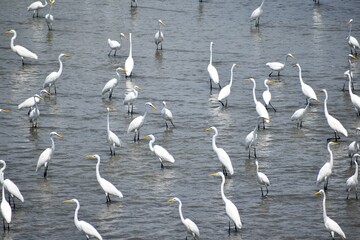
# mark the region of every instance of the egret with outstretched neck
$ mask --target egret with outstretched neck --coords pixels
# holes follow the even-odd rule
[[[354,161],[355,165],[355,171],[353,175],[347,179],[346,184],[346,191],[348,192],[347,197],[347,199],[349,199],[349,195],[351,190],[354,190],[356,197],[357,200],[358,198],[357,192],[358,178],[358,167],[357,158],[360,157],[360,154],[356,153],[352,158],[351,162],[352,161]]]
[[[63,53],[58,56],[59,65],[59,69],[56,73],[55,71],[49,74],[46,78],[43,84],[43,88],[49,87],[48,88],[48,92],[51,92],[50,89],[53,85],[54,87],[55,93],[56,95],[56,83],[57,81],[60,77],[62,73],[63,68],[63,64],[61,59],[64,55],[64,57],[69,57],[72,55]]]
[[[350,52],[356,56],[357,56],[357,51],[355,50],[360,49],[360,45],[358,41],[355,37],[351,36],[352,26],[353,19],[351,19],[348,21],[349,27],[349,34],[347,38],[349,47],[350,47]],[[354,49],[354,54],[353,52]]]
[[[107,111],[107,140],[110,146],[110,151],[111,155],[115,155],[115,147],[121,147],[121,141],[117,135],[113,132],[110,129],[109,117],[110,113],[110,109],[108,106]]]
[[[231,72],[230,83],[221,89],[218,95],[218,100],[222,105],[223,107],[227,107],[227,100],[231,92],[231,89],[233,81],[233,70],[236,65],[237,67],[237,64],[233,64],[231,68]],[[223,101],[226,100],[225,104],[224,105]]]
[[[312,87],[305,83],[304,82],[302,78],[302,71],[301,67],[298,63],[294,65],[298,67],[299,74],[299,78],[301,86],[301,89],[304,95],[307,97],[306,100],[309,101],[312,99],[316,101],[318,101],[318,99],[315,92]]]
[[[210,85],[210,91],[212,91],[212,82],[219,85],[220,90],[221,88],[220,82],[219,80],[219,76],[217,70],[213,64],[212,65],[213,53],[213,47],[214,43],[212,42],[210,42],[210,61],[208,65],[207,70],[209,75]]]
[[[126,78],[132,76],[132,72],[134,67],[134,60],[132,56],[132,33],[129,33],[129,44],[130,42],[129,54],[125,62],[125,72]]]
[[[38,56],[34,53],[24,47],[20,45],[14,45],[14,40],[16,39],[17,35],[16,31],[12,29],[9,30],[4,33],[7,34],[13,34],[13,36],[11,39],[10,45],[13,52],[14,52],[19,56],[21,57],[22,61],[22,65],[24,65],[24,58],[37,59],[38,59]]]
[[[24,198],[16,184],[14,183],[9,179],[4,179],[4,171],[6,168],[6,163],[4,160],[0,160],[0,164],[1,162],[3,165],[3,166],[0,170],[0,183],[4,185],[5,189],[9,192],[9,202],[11,207],[11,198],[13,201],[13,205],[15,209],[15,203],[14,196],[22,202],[24,202]]]
[[[265,1],[266,0],[262,0],[262,2],[260,6],[253,11],[250,17],[250,21],[255,20],[255,27],[259,27],[260,17],[261,17],[263,13],[263,9],[262,8]]]

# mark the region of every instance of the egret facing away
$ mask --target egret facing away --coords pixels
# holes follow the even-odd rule
[[[107,140],[110,146],[110,151],[111,155],[115,155],[115,147],[121,147],[121,141],[116,134],[111,131],[110,128],[109,118],[110,112],[110,108],[107,108]]]
[[[155,43],[157,46],[157,51],[160,43],[161,48],[160,48],[162,51],[162,43],[164,39],[164,35],[162,31],[161,30],[161,25],[164,26],[165,26],[165,25],[162,20],[158,20],[158,24],[159,30],[156,32],[155,37]]]
[[[51,11],[55,2],[55,0],[49,0],[50,6],[49,11],[45,16],[45,20],[47,24],[49,31],[52,31],[52,24],[54,20],[54,18],[52,14],[51,16]]]
[[[355,37],[351,36],[352,25],[353,19],[351,19],[348,21],[349,27],[349,34],[347,38],[351,53],[352,54],[357,55],[357,53],[356,49],[360,49],[360,45],[358,41]],[[353,52],[354,49],[354,54]]]
[[[10,229],[10,225],[12,218],[12,210],[10,205],[7,201],[5,197],[5,187],[3,183],[2,185],[2,198],[0,206],[2,215],[3,217],[3,224],[4,232],[6,228],[5,223],[5,221],[8,225],[7,226],[8,230]]]
[[[91,235],[99,240],[101,240],[103,239],[96,229],[90,224],[86,222],[81,220],[80,222],[78,219],[78,212],[80,208],[80,204],[78,200],[76,199],[72,199],[68,200],[65,200],[64,203],[76,203],[77,205],[74,215],[74,221],[75,225],[79,231],[84,233],[86,236],[88,240]]]
[[[212,47],[214,43],[212,42],[210,42],[210,61],[208,65],[207,70],[209,75],[210,85],[210,91],[212,91],[212,82],[219,85],[220,90],[221,88],[221,86],[219,80],[219,76],[217,70],[213,65],[212,62],[212,58],[213,52]]]
[[[152,103],[148,102],[146,102],[145,105],[145,111],[143,116],[139,116],[132,120],[128,128],[127,133],[133,132],[135,133],[134,138],[134,142],[139,141],[140,129],[143,125],[145,121],[146,116],[148,111],[148,107],[150,107],[156,110],[157,109]]]
[[[330,160],[323,165],[319,171],[317,178],[316,184],[318,185],[322,182],[324,182],[324,190],[326,191],[328,187],[328,185],[329,177],[330,177],[332,173],[333,163],[333,154],[330,148],[330,146],[336,144],[336,142],[329,142],[327,145],[327,149],[330,155]]]
[[[233,221],[235,227],[235,231],[242,228],[242,223],[241,221],[239,212],[237,208],[234,203],[233,203],[226,197],[224,193],[225,177],[223,173],[221,172],[219,172],[215,173],[209,174],[209,176],[219,176],[222,178],[221,189],[221,195],[223,200],[225,204],[226,213],[229,219],[229,233],[231,229],[230,226],[230,221]]]
[[[358,128],[360,127],[356,128],[355,135],[355,141],[351,142],[348,147],[348,156],[352,159],[353,156],[354,154],[358,152],[360,148],[359,141],[360,128]],[[352,164],[352,160],[351,161],[351,166]]]
[[[44,88],[48,87],[49,88],[48,92],[51,92],[50,89],[53,85],[54,87],[55,93],[56,95],[56,82],[60,77],[62,73],[63,68],[63,64],[61,59],[64,55],[64,57],[68,57],[72,56],[69,54],[65,54],[63,53],[58,56],[59,65],[59,69],[56,73],[55,71],[49,74],[46,78],[43,84],[43,88]]]
[[[122,33],[120,33],[120,42],[119,42],[115,40],[111,40],[109,37],[108,42],[108,44],[111,50],[110,51],[108,54],[109,57],[111,53],[113,50],[114,52],[114,56],[116,56],[116,52],[120,50],[122,46],[122,40],[123,38],[127,39],[127,37]]]
[[[38,59],[38,56],[34,53],[22,46],[18,45],[14,45],[14,40],[16,39],[17,35],[16,31],[12,29],[9,30],[4,33],[7,34],[13,34],[13,37],[11,38],[11,42],[10,44],[12,51],[16,53],[17,55],[21,57],[23,66],[25,64],[24,62],[24,58],[37,59]]]
[[[316,94],[312,87],[305,83],[304,82],[302,78],[302,71],[300,66],[298,63],[294,65],[298,67],[299,74],[299,78],[301,86],[302,91],[305,96],[307,97],[307,101],[310,101],[312,99],[316,101],[318,101]]]
[[[159,145],[153,145],[155,141],[155,139],[154,135],[151,134],[146,136],[145,135],[144,139],[151,139],[149,142],[149,146],[150,150],[156,154],[159,159],[161,166],[162,170],[164,168],[163,161],[168,161],[166,162],[174,163],[175,161],[174,157],[169,153],[166,149]]]
[[[277,71],[278,72],[278,76],[280,76],[280,71],[284,69],[287,62],[288,57],[290,57],[295,60],[297,59],[290,53],[288,53],[285,58],[285,62],[284,63],[276,62],[270,62],[266,63],[266,67],[267,65],[271,70],[270,74],[269,75],[270,78],[271,76],[273,72],[273,71]]]
[[[323,216],[325,228],[329,231],[333,239],[335,239],[335,233],[337,233],[342,239],[346,239],[346,238],[345,234],[337,223],[329,217],[327,216],[326,209],[326,196],[325,191],[321,189],[321,190],[315,193],[315,195],[323,195]]]
[[[0,180],[1,184],[3,184],[5,188],[9,193],[9,202],[11,206],[11,198],[13,201],[13,205],[15,209],[15,203],[14,196],[22,202],[24,202],[24,198],[16,184],[14,183],[9,179],[4,179],[4,171],[6,167],[6,163],[4,160],[0,160],[0,164],[1,162],[3,165],[3,166],[0,170]]]
[[[110,194],[113,195],[114,195],[120,198],[123,198],[123,195],[112,183],[105,179],[100,176],[99,168],[100,166],[100,156],[96,154],[94,155],[89,155],[85,157],[88,159],[95,159],[97,160],[96,169],[96,177],[101,187],[105,193],[106,197],[106,203],[111,203]]]
[[[348,83],[349,88],[349,92],[350,98],[356,112],[357,116],[360,116],[360,97],[352,92],[352,79],[351,75],[348,70],[346,73],[345,71],[345,75],[349,76],[348,77],[349,85]]]
[[[308,101],[307,99],[307,104],[305,108],[301,108],[299,109],[294,112],[290,119],[297,122],[297,126],[298,128],[302,128],[302,126],[303,120],[309,109],[309,107],[311,102],[310,98]]]
[[[231,92],[231,88],[233,81],[233,70],[236,65],[237,67],[237,64],[233,64],[231,68],[231,72],[230,83],[221,89],[218,95],[218,100],[222,105],[223,107],[227,107],[227,99],[229,96]],[[226,100],[226,102],[224,105],[223,101]]]
[[[18,105],[18,108],[19,110],[23,108],[29,108],[28,115],[29,115],[31,110],[35,107],[35,103],[39,103],[40,99],[40,98],[32,96],[28,98]],[[41,97],[45,95],[45,94],[49,96],[50,96],[50,94],[47,90],[43,89],[42,91],[41,89],[39,96]]]
[[[118,78],[113,78],[111,79],[107,82],[102,90],[102,95],[103,95],[108,92],[109,92],[109,100],[111,100],[113,92],[115,88],[120,80],[120,75],[119,71],[124,71],[124,69],[120,67],[116,69],[116,73]]]
[[[250,17],[250,21],[256,20],[255,23],[255,27],[258,27],[259,25],[260,18],[263,13],[263,9],[262,8],[265,1],[266,0],[262,0],[262,2],[260,6],[253,11]]]
[[[45,0],[44,3],[44,4],[40,1],[38,1],[34,2],[28,6],[27,11],[33,11],[33,18],[36,17],[38,17],[39,10],[42,9],[47,6],[47,1]]]
[[[269,106],[276,112],[276,110],[271,103],[271,93],[269,89],[269,85],[267,85],[272,83],[272,81],[268,79],[266,79],[264,80],[264,84],[266,88],[267,89],[263,92],[262,96],[265,104],[265,106],[267,110]]]
[[[38,95],[39,94],[35,94],[33,98],[35,100],[33,100],[35,105],[30,111],[28,116],[29,122],[33,125],[31,126],[35,128],[38,127],[38,120],[40,116],[40,112],[38,107],[36,99],[39,99],[39,101],[43,98]]]
[[[169,199],[168,202],[172,202],[177,201],[179,202],[179,214],[182,222],[185,226],[188,234],[189,232],[193,237],[196,240],[200,239],[200,232],[197,226],[193,221],[188,218],[185,219],[183,216],[182,211],[182,203],[180,199],[176,197]],[[186,238],[187,240],[187,235]]]
[[[218,134],[218,132],[217,128],[212,126],[212,127],[206,129],[207,132],[214,131],[214,134],[212,138],[212,147],[222,165],[222,169],[225,176],[227,176],[228,172],[229,172],[230,176],[234,174],[234,171],[231,160],[227,153],[226,152],[223,148],[218,148],[216,145],[216,138]]]
[[[348,192],[347,196],[347,200],[349,197],[350,191],[353,190],[355,191],[356,199],[358,199],[357,193],[358,177],[358,167],[357,158],[358,156],[359,158],[360,154],[357,153],[353,155],[355,166],[355,172],[352,176],[347,179],[346,184],[346,191]],[[351,161],[353,161],[352,159]]]
[[[173,116],[171,111],[167,108],[167,104],[166,101],[163,101],[163,107],[161,111],[161,115],[165,121],[166,128],[168,129],[168,126],[167,121],[171,121],[170,122],[175,129],[175,124],[174,126],[172,119],[173,121]]]
[[[269,191],[268,186],[270,186],[270,182],[268,178],[264,173],[260,172],[259,171],[259,163],[257,160],[255,161],[256,167],[257,182],[260,184],[261,194],[262,197],[266,197],[268,195]],[[264,196],[263,188],[262,190],[263,185],[266,189],[266,193]]]
[[[249,154],[248,155],[249,159],[251,156],[251,148],[255,149],[254,150],[254,158],[256,158],[256,149],[257,137],[258,123],[257,123],[253,131],[252,131],[246,136],[245,141],[245,147]]]
[[[328,94],[326,90],[327,89],[321,89],[318,91],[322,91],[325,93],[324,108],[325,116],[330,127],[330,128],[334,130],[335,136],[334,140],[336,141],[341,138],[340,137],[337,133],[338,132],[342,133],[343,135],[347,137],[348,135],[347,131],[343,126],[340,121],[337,120],[337,119],[330,115],[327,108]],[[330,140],[331,140],[331,138],[327,139]]]
[[[63,136],[55,132],[51,132],[50,134],[50,138],[52,143],[51,147],[44,150],[39,157],[36,168],[36,173],[40,167],[44,166],[44,177],[48,176],[47,175],[48,166],[54,152],[55,148],[55,144],[53,139],[55,136],[59,138],[62,138]]]
[[[127,105],[127,110],[128,114],[133,114],[133,109],[135,100],[138,98],[138,92],[142,90],[141,89],[139,86],[135,85],[130,92],[126,94],[124,99],[123,102],[124,105]],[[130,108],[130,104],[131,106],[131,111]]]
[[[125,68],[126,78],[132,76],[132,72],[134,67],[134,61],[132,55],[132,33],[129,33],[129,40],[130,46],[129,51],[129,55],[126,60],[125,63]]]

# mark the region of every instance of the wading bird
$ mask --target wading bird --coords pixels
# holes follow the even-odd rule
[[[266,88],[267,89],[263,92],[262,96],[265,104],[266,109],[268,109],[269,105],[276,113],[276,110],[271,103],[271,97],[272,99],[271,93],[269,89],[269,85],[267,85],[272,83],[272,81],[268,79],[266,79],[264,80],[264,84]]]
[[[304,82],[302,78],[302,70],[299,64],[298,63],[294,65],[298,67],[299,74],[299,78],[301,86],[301,89],[304,95],[307,97],[306,100],[309,101],[312,99],[316,101],[318,101],[316,94],[312,87],[305,83]]]
[[[210,91],[212,91],[212,82],[219,85],[220,90],[221,88],[221,86],[219,80],[219,76],[217,70],[213,65],[212,62],[213,50],[213,42],[210,42],[210,61],[208,65],[207,70],[209,75],[210,85]]]
[[[47,2],[46,0],[44,1],[44,5],[41,1],[38,1],[34,2],[28,6],[27,11],[33,11],[33,18],[36,17],[38,17],[39,10],[40,10],[46,7],[48,3]]]
[[[8,192],[9,194],[9,198],[8,198],[10,206],[11,206],[11,200],[12,198],[14,209],[15,207],[15,203],[14,196],[22,202],[24,202],[24,198],[16,184],[14,183],[9,179],[4,179],[4,171],[6,168],[6,163],[4,160],[0,160],[0,162],[1,164],[2,162],[3,166],[0,170],[0,180],[1,184],[3,184],[5,188]]]
[[[46,78],[43,84],[43,88],[44,88],[48,87],[49,88],[48,92],[51,92],[50,89],[53,85],[54,87],[55,93],[56,95],[56,82],[60,77],[62,73],[63,68],[63,64],[61,59],[64,55],[64,57],[68,57],[72,56],[69,54],[65,54],[63,53],[58,56],[59,65],[59,69],[56,73],[55,71],[49,74]]]
[[[230,83],[221,89],[218,95],[218,100],[222,105],[223,107],[227,107],[227,99],[229,96],[231,92],[231,88],[233,81],[233,70],[236,65],[237,67],[237,64],[233,64],[231,68],[231,72]],[[226,101],[225,104],[223,103],[224,99]]]
[[[172,125],[175,129],[175,124],[174,126],[172,119],[173,121],[173,116],[171,111],[167,108],[167,104],[166,101],[163,101],[163,107],[161,111],[161,115],[165,121],[166,129],[170,128],[169,127],[167,123],[168,120]]]
[[[159,29],[156,33],[155,36],[155,43],[157,46],[157,51],[159,47],[159,43],[161,47],[160,49],[162,50],[162,43],[164,39],[164,35],[162,31],[161,30],[161,25],[164,26],[165,26],[165,25],[162,20],[158,20],[158,25]]]
[[[52,31],[52,24],[54,20],[54,18],[52,14],[51,16],[51,11],[55,2],[55,0],[49,0],[50,6],[48,14],[45,15],[45,20],[47,24],[49,31]]]
[[[118,84],[118,81],[119,83],[121,77],[119,71],[124,71],[124,69],[120,67],[116,69],[116,73],[118,78],[113,78],[111,79],[107,82],[102,90],[102,95],[103,95],[108,92],[109,94],[109,100],[111,100],[113,92],[115,88]]]
[[[38,120],[40,116],[40,112],[38,106],[36,98],[37,99],[38,97],[39,101],[43,98],[36,94],[35,93],[34,98],[33,96],[35,106],[30,110],[28,117],[29,121],[32,125],[33,128],[37,128],[38,126]]]
[[[50,94],[47,90],[43,89],[40,92],[39,97],[34,98],[34,96],[28,98],[18,105],[18,110],[25,108],[29,108],[28,114],[29,116],[30,112],[35,105],[35,102],[38,103],[40,102],[40,97],[44,96],[45,94],[49,96],[50,96]]]
[[[310,98],[308,101],[307,99],[307,104],[305,108],[301,108],[299,109],[294,112],[290,119],[297,122],[297,126],[298,128],[302,128],[302,126],[303,120],[309,109],[309,107],[311,102]]]
[[[115,40],[111,40],[109,37],[108,42],[108,44],[110,48],[110,53],[109,51],[108,56],[110,56],[111,52],[114,51],[114,56],[116,56],[116,52],[121,50],[122,44],[122,38],[127,39],[127,37],[122,33],[120,33],[120,42],[119,42]]]
[[[134,103],[135,101],[138,97],[138,92],[142,90],[141,89],[139,86],[135,85],[132,89],[131,91],[126,94],[124,99],[123,102],[124,105],[127,105],[127,110],[128,114],[133,114]],[[131,108],[130,110],[130,106],[131,104]]]
[[[11,38],[11,42],[10,44],[12,51],[16,53],[17,55],[21,57],[22,61],[23,66],[24,64],[24,58],[37,59],[38,59],[38,56],[34,53],[24,47],[20,45],[14,45],[14,40],[16,39],[17,35],[16,31],[12,29],[9,30],[4,33],[7,34],[13,34],[13,37]]]
[[[10,205],[7,201],[5,197],[5,187],[2,183],[2,198],[0,206],[2,215],[3,217],[3,224],[4,232],[6,228],[5,224],[6,226],[5,221],[7,224],[7,229],[10,230],[10,225],[12,218],[12,210]]]
[[[358,152],[360,148],[359,141],[360,128],[358,128],[360,127],[356,128],[355,133],[355,140],[349,144],[348,149],[348,155],[351,159],[350,163],[352,166],[352,158],[354,154]]]
[[[259,184],[261,188],[262,197],[266,197],[268,194],[268,186],[270,186],[270,182],[268,178],[264,173],[260,172],[259,171],[259,165],[257,160],[255,161],[256,167],[257,177],[257,181]],[[262,187],[264,186],[266,189],[266,194],[264,195]]]
[[[50,160],[52,159],[52,156],[55,150],[55,144],[53,139],[55,136],[59,138],[63,138],[61,137],[63,136],[55,132],[51,132],[50,135],[51,143],[52,143],[51,147],[44,150],[39,157],[36,168],[36,172],[38,171],[40,167],[44,166],[44,177],[48,176],[47,175],[47,172]]]
[[[330,160],[323,165],[319,171],[317,178],[316,184],[318,185],[322,182],[324,182],[324,190],[326,191],[328,187],[329,176],[330,177],[331,176],[333,167],[333,154],[330,148],[330,146],[336,144],[336,142],[329,142],[327,145],[327,149],[330,155]]]
[[[153,145],[155,141],[155,139],[154,135],[150,134],[150,135],[145,136],[144,139],[150,139],[149,143],[149,147],[151,151],[155,153],[157,157],[158,157],[161,164],[161,168],[163,169],[164,168],[163,161],[168,161],[166,162],[174,163],[175,161],[174,157],[169,153],[166,149],[159,145]]]
[[[256,158],[256,151],[257,137],[258,123],[257,123],[253,131],[252,131],[246,136],[245,141],[245,149],[248,150],[248,156],[250,159],[251,155],[251,148],[255,149],[254,150],[254,158]]]
[[[348,192],[347,197],[348,200],[350,192],[352,190],[354,190],[356,197],[357,200],[358,198],[357,194],[358,176],[358,167],[357,158],[360,157],[360,154],[355,153],[353,157],[354,160],[350,160],[355,162],[355,172],[352,176],[347,179],[346,184],[346,191]]]
[[[107,108],[107,140],[110,146],[110,151],[111,155],[115,155],[115,147],[121,147],[121,141],[115,133],[110,130],[109,116],[110,114],[110,108]]]
[[[350,71],[346,71],[345,74],[346,76],[347,74],[348,78],[349,84],[348,82],[349,92],[350,98],[356,112],[356,115],[359,116],[360,116],[360,97],[357,95],[353,93],[352,88],[352,78],[350,73],[348,72]]]
[[[267,65],[271,70],[270,74],[269,75],[270,78],[271,76],[273,72],[273,71],[277,71],[278,72],[278,76],[280,76],[280,71],[282,71],[284,69],[287,62],[288,57],[290,57],[295,60],[297,59],[290,53],[288,53],[285,58],[285,62],[284,63],[278,62],[270,62],[266,63],[266,67]]]
[[[132,76],[132,72],[134,67],[134,60],[132,56],[132,33],[129,33],[129,44],[130,42],[129,54],[125,62],[125,72],[126,78]]]
[[[351,36],[352,25],[353,19],[351,19],[348,21],[349,27],[349,34],[347,38],[350,49],[351,54],[355,54],[353,55],[357,56],[357,51],[355,50],[360,49],[360,45],[358,41],[355,37]],[[354,53],[353,51],[354,49]]]
[[[256,20],[255,21],[255,27],[259,27],[260,18],[263,13],[263,9],[262,8],[265,1],[266,0],[262,0],[262,2],[260,6],[253,11],[250,17],[250,21]]]

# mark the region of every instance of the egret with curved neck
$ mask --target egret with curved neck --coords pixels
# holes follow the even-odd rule
[[[345,74],[346,75],[348,76],[348,85],[350,98],[356,112],[357,116],[360,116],[360,97],[357,95],[353,93],[352,88],[352,79],[351,75],[348,70]]]
[[[337,143],[335,142],[329,142],[327,145],[327,149],[329,153],[330,157],[330,158],[329,162],[326,162],[319,171],[317,178],[317,182],[316,183],[317,185],[321,183],[322,182],[324,182],[324,190],[326,191],[328,187],[328,185],[329,177],[331,176],[333,167],[333,154],[330,147],[332,145]]]
[[[230,83],[221,89],[218,95],[218,100],[222,105],[223,107],[227,107],[227,99],[231,92],[231,88],[233,81],[233,70],[236,65],[237,67],[237,64],[233,64],[231,68],[231,72]],[[226,100],[226,102],[224,105],[223,101]]]
[[[155,141],[155,139],[154,135],[151,134],[146,136],[145,135],[144,139],[150,139],[149,143],[149,147],[151,151],[155,153],[159,159],[161,166],[162,170],[164,168],[163,161],[168,161],[166,162],[174,163],[175,161],[174,157],[169,153],[166,149],[159,145],[153,145]]]
[[[13,36],[11,39],[10,45],[13,52],[14,52],[19,56],[21,57],[22,61],[22,65],[24,65],[24,58],[37,59],[38,59],[38,56],[34,53],[24,47],[20,45],[14,45],[14,40],[16,39],[17,35],[16,31],[12,29],[9,30],[4,33],[7,34],[13,34]]]
[[[133,108],[135,100],[138,98],[139,91],[141,91],[141,88],[139,86],[135,85],[130,92],[126,94],[124,99],[123,102],[124,105],[127,105],[127,110],[128,114],[133,114]],[[131,104],[131,108],[130,110],[130,106]]]
[[[262,8],[265,1],[266,0],[263,0],[260,6],[253,11],[250,17],[250,21],[255,20],[256,20],[255,23],[255,27],[259,27],[260,18],[263,13],[263,9]]]
[[[159,48],[159,44],[161,47],[160,49],[162,50],[162,43],[164,39],[164,35],[162,31],[161,30],[161,26],[165,26],[164,22],[162,20],[158,20],[158,24],[159,30],[156,32],[155,37],[155,43],[157,46],[157,51]]]
[[[349,34],[347,38],[350,49],[351,54],[355,54],[353,55],[357,56],[357,52],[356,49],[360,49],[360,45],[358,41],[355,37],[351,36],[352,26],[353,19],[351,19],[348,21],[349,27]],[[354,53],[353,51],[354,49]]]
[[[353,175],[347,179],[346,184],[346,191],[348,192],[347,197],[347,199],[349,199],[349,195],[351,190],[354,190],[356,197],[357,200],[358,198],[357,192],[358,178],[358,167],[357,158],[360,157],[360,154],[356,153],[352,158],[351,161],[354,161],[355,165],[355,171]]]
[[[299,64],[298,63],[294,65],[298,67],[299,74],[299,78],[301,86],[302,91],[305,96],[307,97],[306,100],[309,101],[312,99],[316,101],[318,101],[318,99],[315,92],[312,87],[305,83],[304,82],[302,78],[302,70]]]
[[[115,88],[120,80],[121,76],[120,75],[120,71],[124,71],[124,69],[120,67],[116,69],[117,78],[113,78],[111,79],[107,82],[102,90],[102,95],[106,94],[105,93],[109,92],[109,100],[111,100],[113,92]]]
[[[5,189],[9,192],[9,196],[8,199],[11,207],[11,198],[13,201],[13,205],[15,209],[15,202],[14,197],[18,198],[21,202],[24,202],[24,198],[16,184],[14,183],[9,179],[4,179],[4,171],[6,168],[6,163],[4,160],[0,160],[0,164],[1,162],[3,165],[3,166],[0,170],[0,183],[4,185]]]
[[[72,56],[69,54],[65,54],[63,53],[58,56],[59,65],[59,69],[56,73],[55,71],[49,74],[46,78],[43,84],[43,88],[49,87],[48,88],[48,92],[51,92],[50,89],[53,85],[54,87],[55,93],[56,95],[56,83],[57,81],[60,77],[62,73],[63,68],[63,64],[61,59],[64,55],[64,57],[68,57]]]
[[[115,155],[115,147],[121,147],[121,141],[115,133],[110,130],[109,116],[110,114],[110,108],[107,108],[107,139],[110,146],[110,151],[111,155]]]
[[[245,80],[252,81],[253,83],[253,88],[252,90],[253,94],[253,98],[256,108],[256,110],[260,118],[262,118],[263,125],[263,129],[265,129],[265,122],[268,123],[270,122],[270,117],[268,112],[266,108],[261,102],[257,100],[255,91],[256,89],[256,83],[254,78],[250,78]],[[259,126],[258,124],[259,128],[260,128],[260,123]]]
[[[31,124],[32,122],[32,127],[35,128],[39,127],[38,126],[38,120],[40,116],[40,112],[38,106],[38,101],[37,99],[41,100],[43,98],[36,94],[35,94],[33,98],[34,100],[34,106],[30,111],[28,117]]]

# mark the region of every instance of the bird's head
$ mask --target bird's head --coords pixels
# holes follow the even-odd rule
[[[7,34],[13,34],[15,31],[13,29],[9,29],[4,33]]]
[[[122,37],[126,39],[128,39],[126,35],[124,33],[120,33],[120,39]]]
[[[216,127],[209,127],[205,129],[206,132],[210,132],[216,129],[214,128]]]
[[[0,109],[0,112],[10,112],[10,110],[6,109]]]
[[[172,202],[176,201],[176,198],[172,198],[168,199],[167,203],[168,202],[172,203]]]
[[[353,21],[353,19],[350,19],[348,22],[348,24],[351,24]]]
[[[145,105],[148,106],[149,106],[154,109],[157,110],[156,106],[154,105],[150,102],[146,102]]]
[[[224,174],[221,172],[217,172],[215,173],[211,173],[207,176],[220,176]]]
[[[289,53],[286,55],[292,58],[292,59],[297,60],[295,56],[293,54]]]
[[[93,155],[88,155],[84,157],[87,159],[92,160],[100,158],[101,157],[97,154],[91,154]]]
[[[62,54],[62,56],[67,57],[71,57],[72,55],[67,53],[63,53],[65,54]]]
[[[164,101],[162,102],[164,107],[165,107],[166,109],[167,105],[166,101]]]
[[[40,95],[43,96],[44,95],[51,96],[51,93],[46,90],[47,89],[43,89],[40,91]]]
[[[245,78],[244,81],[247,82],[251,82],[255,83],[255,79],[251,77],[247,78]]]
[[[154,139],[155,138],[154,135],[150,134],[145,136],[141,139],[146,139],[146,140],[150,139]]]
[[[159,18],[158,22],[162,25],[165,26],[165,23],[161,20]]]
[[[67,203],[71,203],[75,202],[75,199],[68,199],[70,200],[65,200],[62,202]]]
[[[134,88],[135,90],[139,91],[143,90],[137,85],[135,85]],[[155,109],[156,109],[156,108],[155,107]]]
[[[317,192],[315,192],[315,195],[319,195],[324,194],[324,190],[320,189],[322,190],[320,190]]]
[[[59,138],[63,138],[63,136],[62,135],[57,133],[58,132],[51,132],[50,134],[51,138],[53,136],[57,136]]]

